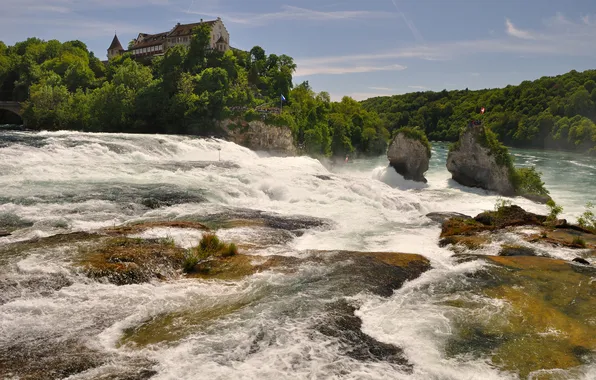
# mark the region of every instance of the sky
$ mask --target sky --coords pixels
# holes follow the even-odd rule
[[[221,17],[230,35],[230,45],[247,50],[258,44],[268,53],[285,54],[293,57],[298,66],[293,80],[297,84],[307,80],[315,91],[327,91],[335,101],[346,95],[359,100],[371,97],[429,90],[494,88],[577,70],[596,69],[596,0],[257,0],[0,0],[0,39],[10,46],[29,37],[64,40],[80,39],[97,55],[104,60],[115,31],[124,47],[139,33],[156,33],[169,30],[178,22],[189,23]]]

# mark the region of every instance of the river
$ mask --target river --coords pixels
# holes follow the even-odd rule
[[[257,212],[289,218],[316,218],[326,221],[326,226],[311,228],[271,244],[254,245],[250,255],[300,257],[309,250],[332,250],[418,253],[428,258],[434,268],[385,297],[364,291],[352,292],[338,275],[338,264],[322,265],[304,263],[291,273],[263,271],[238,281],[206,281],[183,279],[122,286],[92,280],[72,270],[72,249],[37,249],[0,258],[0,351],[13,350],[15,361],[33,351],[42,356],[64,351],[69,356],[101,355],[101,364],[70,375],[69,379],[126,378],[183,379],[517,379],[517,374],[500,370],[481,355],[447,355],[445,347],[454,329],[452,311],[442,301],[452,296],[483,263],[453,261],[452,252],[437,245],[441,227],[424,216],[429,212],[452,211],[473,215],[492,208],[499,197],[479,189],[465,188],[452,181],[445,167],[447,144],[434,144],[427,185],[404,180],[386,165],[386,158],[362,159],[346,165],[326,166],[316,159],[305,157],[274,158],[221,140],[159,135],[94,134],[71,132],[0,132],[0,230],[8,228],[12,234],[0,238],[0,248],[17,242],[75,231],[90,231],[143,219],[204,218],[221,213]],[[564,209],[562,217],[575,221],[588,201],[596,202],[596,158],[574,153],[511,149],[517,166],[536,165],[553,197]],[[342,352],[335,339],[313,329],[329,305],[344,298],[357,306],[355,314],[362,320],[361,330],[373,339],[400,347],[410,366],[381,360],[360,360]],[[228,307],[230,312],[194,326],[172,341],[135,348],[118,343],[126,330],[154,316]],[[271,230],[238,226],[217,232],[224,239],[249,244],[271,235]],[[171,237],[179,246],[190,247],[201,238],[197,231],[161,228],[144,232],[141,237]],[[566,378],[596,379],[596,365],[587,363]],[[546,207],[517,197],[514,202],[529,211],[546,213]],[[575,254],[569,249],[542,248],[551,256],[571,260]],[[18,378],[18,373],[0,370],[0,376]],[[493,313],[496,306],[487,304],[484,312]],[[489,247],[484,254],[497,254]]]

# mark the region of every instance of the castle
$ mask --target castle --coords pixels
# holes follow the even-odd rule
[[[177,23],[170,31],[154,34],[139,33],[138,37],[134,40],[128,50],[123,48],[116,34],[111,44],[107,51],[107,55],[109,59],[127,52],[138,58],[162,55],[170,48],[180,44],[189,48],[193,29],[204,23],[211,26],[211,39],[209,45],[211,49],[218,50],[224,52],[230,49],[229,40],[229,34],[220,17],[215,20],[209,21],[204,21],[201,19],[199,23],[185,24]]]

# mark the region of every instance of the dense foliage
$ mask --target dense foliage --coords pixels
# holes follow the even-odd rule
[[[566,74],[554,77],[544,77],[535,81],[525,81],[516,86],[508,86],[504,88],[473,91],[464,90],[433,92],[420,92],[388,97],[377,97],[366,100],[362,103],[367,110],[377,112],[391,131],[404,127],[421,127],[431,140],[456,141],[462,128],[466,126],[470,120],[479,118],[479,111],[483,106],[488,111],[482,116],[484,124],[489,126],[507,146],[566,149],[583,151],[591,149],[596,154],[596,69],[583,72],[572,71]]]
[[[177,46],[168,50],[165,55],[151,59],[137,60],[126,54],[112,59],[105,65],[80,41],[59,42],[55,40],[47,41],[32,38],[9,47],[0,42],[0,100],[12,100],[24,102],[25,108],[23,118],[29,128],[50,130],[67,129],[98,132],[127,132],[208,135],[218,133],[217,121],[229,118],[250,120],[263,119],[268,123],[291,127],[298,144],[309,153],[319,155],[342,155],[354,152],[377,154],[384,153],[389,135],[376,113],[364,110],[361,104],[347,97],[336,103],[331,102],[327,93],[315,94],[306,82],[293,89],[292,75],[296,68],[292,58],[286,55],[266,54],[261,47],[256,46],[248,52],[233,49],[224,53],[206,48],[211,32],[208,25],[204,24],[196,29],[189,48]],[[286,101],[281,114],[279,110],[282,94]]]

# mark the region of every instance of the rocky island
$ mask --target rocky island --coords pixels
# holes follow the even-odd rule
[[[400,174],[406,179],[421,182],[427,182],[424,173],[428,170],[431,153],[430,145],[424,133],[420,130],[409,128],[401,128],[398,132],[390,144],[387,155],[390,165]]]
[[[495,192],[504,196],[522,196],[540,203],[545,203],[550,199],[548,190],[546,190],[538,172],[533,168],[514,168],[513,161],[507,149],[498,139],[495,133],[480,122],[475,121],[469,123],[457,142],[451,146],[447,160],[447,168],[455,181],[465,186],[476,187]]]

